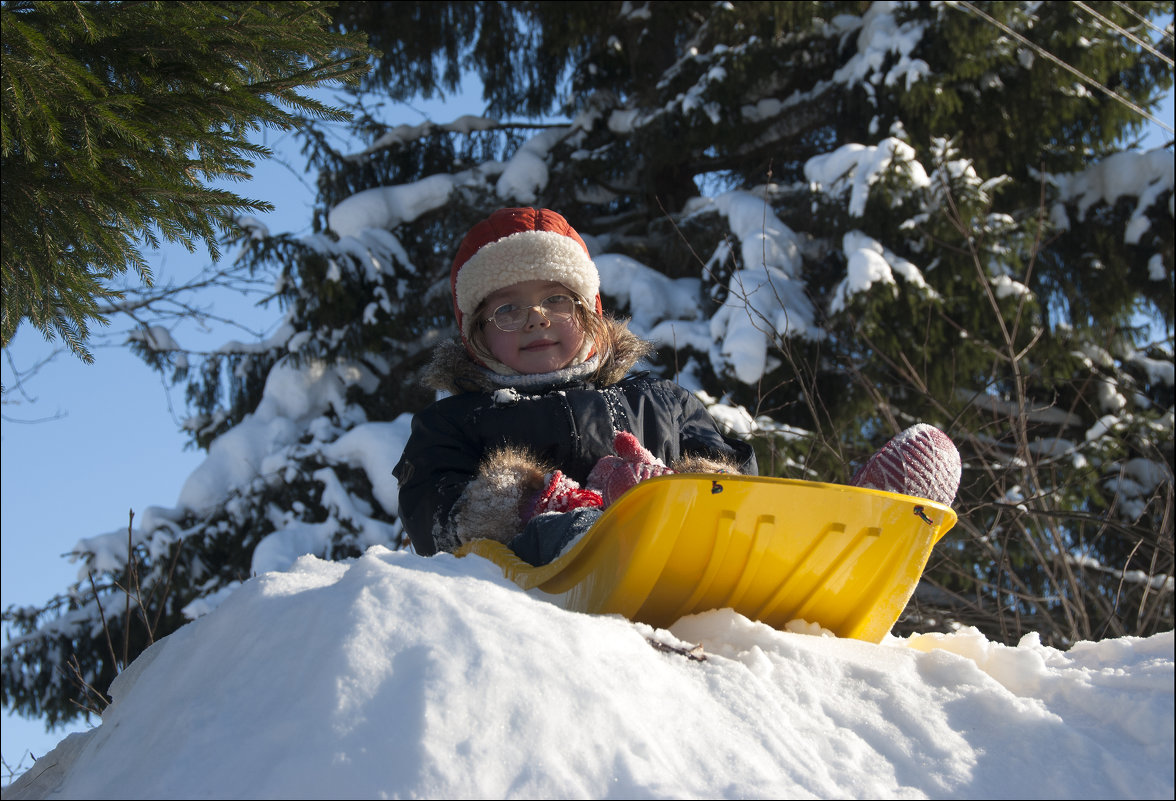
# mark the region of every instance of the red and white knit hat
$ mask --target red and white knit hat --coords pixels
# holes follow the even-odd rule
[[[485,298],[497,290],[528,280],[545,280],[558,282],[590,302],[594,301],[597,313],[601,313],[599,273],[582,238],[560,214],[546,209],[508,208],[497,211],[473,227],[463,240],[451,268],[451,284],[456,318],[466,347],[475,322],[474,313]]]

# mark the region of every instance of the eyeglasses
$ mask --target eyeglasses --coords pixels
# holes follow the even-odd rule
[[[564,322],[570,319],[580,301],[568,295],[558,294],[549,297],[537,304],[522,306],[511,304],[499,305],[485,321],[492,323],[503,332],[515,332],[526,326],[532,309],[537,309],[546,320],[552,323]]]

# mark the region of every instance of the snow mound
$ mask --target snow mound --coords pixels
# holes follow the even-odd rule
[[[991,643],[975,631],[888,639],[879,645],[809,633],[780,632],[724,609],[685,619],[666,632],[615,617],[569,613],[520,591],[482,558],[421,557],[374,546],[362,558],[340,563],[304,556],[287,571],[264,574],[241,585],[217,609],[152,646],[111,686],[114,699],[98,728],[68,737],[5,793],[5,798],[317,797],[595,798],[704,797],[1173,797],[1173,634],[1080,644],[1066,653],[1041,645],[1033,635],[1014,648]]]

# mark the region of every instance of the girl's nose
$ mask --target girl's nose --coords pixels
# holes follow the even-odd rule
[[[530,329],[537,327],[546,327],[551,325],[550,321],[547,317],[543,306],[539,305],[533,305],[528,311],[527,328]]]

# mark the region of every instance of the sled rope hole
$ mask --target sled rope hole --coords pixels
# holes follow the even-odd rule
[[[934,525],[934,521],[929,517],[926,514],[923,506],[919,505],[913,508],[913,513],[922,520],[929,525]]]

